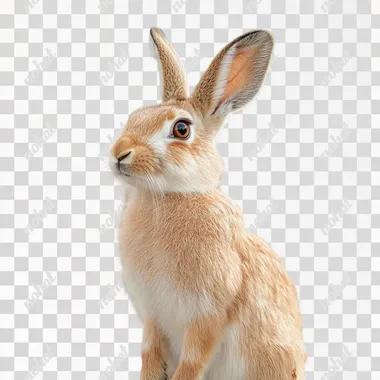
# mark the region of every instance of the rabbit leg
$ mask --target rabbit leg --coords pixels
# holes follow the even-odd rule
[[[270,345],[252,346],[252,355],[251,360],[247,361],[250,363],[250,373],[249,380],[254,380],[258,379],[265,380],[305,380],[304,366],[306,356],[296,344],[293,348],[291,343],[285,344]]]
[[[212,318],[210,317],[197,320],[192,322],[186,326],[184,336],[180,362],[172,380],[198,380],[203,379],[204,371],[206,370],[207,364],[212,354],[214,348],[222,335],[225,325],[224,321],[219,318]]]
[[[164,360],[164,348],[165,340],[159,329],[153,320],[145,320],[143,330],[142,355],[142,361],[141,380],[162,380],[166,379],[166,372],[165,370],[166,366]]]

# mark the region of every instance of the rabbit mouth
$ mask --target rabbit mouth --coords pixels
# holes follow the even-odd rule
[[[123,175],[127,177],[131,177],[131,174],[128,172],[122,170],[122,167],[119,167],[119,171],[121,175]]]
[[[115,175],[119,175],[127,177],[131,177],[132,176],[131,174],[125,166],[119,162],[114,162],[110,163],[111,168],[114,171]]]

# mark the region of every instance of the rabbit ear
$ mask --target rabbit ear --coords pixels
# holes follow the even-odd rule
[[[210,116],[223,117],[247,104],[256,95],[262,84],[268,67],[274,43],[272,35],[268,32],[263,30],[257,30],[245,34],[237,38],[226,46],[214,59],[196,87],[192,96],[195,105],[204,117]]]
[[[184,99],[188,97],[188,94],[186,80],[186,76],[181,62],[171,43],[167,39],[162,31],[158,28],[151,28],[150,33],[153,41],[156,47],[161,64],[163,89],[163,101],[166,101],[170,99]]]

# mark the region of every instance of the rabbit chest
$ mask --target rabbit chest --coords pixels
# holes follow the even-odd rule
[[[140,319],[153,318],[168,336],[179,336],[185,325],[193,319],[215,313],[226,308],[222,303],[233,297],[240,285],[241,277],[238,254],[230,249],[232,237],[228,222],[221,218],[216,221],[215,214],[221,212],[220,207],[215,209],[209,204],[203,204],[201,199],[197,202],[170,200],[160,206],[136,200],[129,203],[123,212],[120,229],[120,244],[124,278],[126,289]]]

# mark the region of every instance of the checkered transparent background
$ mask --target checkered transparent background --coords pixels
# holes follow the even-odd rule
[[[222,186],[244,211],[247,228],[256,222],[258,234],[269,241],[284,261],[299,290],[308,355],[308,379],[321,379],[328,371],[333,379],[380,379],[380,129],[380,1],[232,0],[189,0],[169,1],[107,0],[99,1],[33,0],[6,0],[0,6],[0,309],[0,379],[97,379],[112,362],[115,369],[102,379],[139,379],[141,326],[124,291],[119,288],[120,268],[117,243],[118,208],[122,195],[121,186],[115,185],[103,155],[131,112],[142,105],[155,104],[160,98],[158,69],[149,38],[149,27],[160,26],[173,42],[189,73],[189,83],[193,87],[213,57],[226,43],[247,30],[261,28],[272,30],[276,40],[275,55],[265,84],[256,100],[242,111],[231,116],[227,126],[221,131],[218,145],[227,165]],[[339,136],[345,122],[350,134],[327,159],[320,158],[335,136]],[[25,304],[50,273],[54,280],[28,311]],[[30,84],[24,82],[48,54],[46,49],[56,56]],[[128,56],[126,63],[115,69],[108,81],[102,82],[102,76],[125,51]],[[343,199],[351,205],[342,217],[337,217],[328,232],[322,230],[341,208]],[[273,127],[277,130],[257,151],[259,137]],[[44,366],[33,371],[46,351],[51,353]],[[114,361],[122,352],[120,344],[128,349],[128,358]],[[343,346],[352,354],[335,366],[342,356]],[[332,288],[336,289],[329,305],[324,302]],[[31,158],[24,157],[30,149],[38,149]],[[269,204],[272,211],[259,219]],[[36,228],[26,233],[25,228],[29,223]],[[45,214],[39,218],[33,214],[42,210]]]

